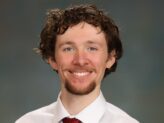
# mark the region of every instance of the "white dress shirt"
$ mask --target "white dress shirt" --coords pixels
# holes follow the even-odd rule
[[[71,116],[64,107],[59,97],[61,96],[59,94],[57,101],[49,105],[36,110],[28,113],[23,116],[14,123],[62,123],[62,119],[66,117],[74,117],[78,119],[84,123],[139,123],[139,122],[120,109],[117,107],[107,102],[106,101],[101,92],[100,94],[96,100],[89,105],[83,110],[78,114],[74,116]]]

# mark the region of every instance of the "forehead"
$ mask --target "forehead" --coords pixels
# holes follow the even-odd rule
[[[57,35],[57,42],[70,41],[74,41],[78,42],[85,41],[97,41],[101,42],[105,41],[105,36],[104,32],[102,32],[100,28],[84,22],[82,22],[76,25],[71,26],[62,34]]]

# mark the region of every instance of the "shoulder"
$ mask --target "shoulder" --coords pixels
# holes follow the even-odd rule
[[[56,106],[56,102],[55,102],[47,106],[45,106],[43,107],[27,113],[25,114],[17,120],[16,121],[15,123],[41,123],[44,121],[42,120],[47,120],[48,123],[48,120],[52,120],[53,115],[53,111]]]
[[[110,118],[111,121],[111,118],[113,122],[116,123],[139,123],[139,122],[124,111],[121,109],[112,104],[107,102],[106,105],[106,111],[105,116],[106,118]]]

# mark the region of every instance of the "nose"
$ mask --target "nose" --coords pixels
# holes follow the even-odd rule
[[[74,54],[73,63],[73,64],[79,66],[83,66],[88,65],[89,61],[87,57],[87,53],[86,55],[85,51],[78,51]]]

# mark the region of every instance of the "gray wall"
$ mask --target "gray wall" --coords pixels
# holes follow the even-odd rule
[[[40,56],[34,53],[32,49],[38,45],[39,41],[39,34],[43,26],[46,11],[51,8],[65,8],[71,4],[84,3],[94,3],[99,7],[109,12],[119,26],[124,47],[124,57],[119,62],[118,68],[116,73],[112,74],[105,79],[102,85],[102,90],[108,101],[118,106],[143,123],[164,123],[164,67],[162,63],[164,63],[164,30],[163,32],[164,24],[164,0],[48,0],[4,0],[0,2],[0,123],[12,123],[19,117],[25,113],[51,103],[56,100],[59,90],[59,80],[57,76],[46,63],[41,60]]]

